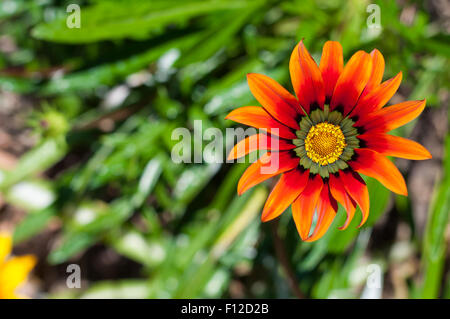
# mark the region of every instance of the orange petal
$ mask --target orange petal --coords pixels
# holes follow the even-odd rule
[[[360,98],[354,110],[351,112],[350,117],[357,116],[361,113],[362,114],[368,114],[380,109],[389,101],[398,89],[402,79],[402,71],[396,76],[386,81],[374,89],[368,94]]]
[[[319,107],[323,109],[325,98],[324,84],[322,78],[319,68],[305,47],[302,41],[294,48],[294,49],[291,55],[289,66],[292,84],[298,100],[307,113],[314,107]]]
[[[271,150],[273,151],[294,149],[296,146],[284,139],[279,138],[276,136],[269,136],[263,133],[259,133],[248,137],[238,142],[229,153],[227,160],[231,161],[232,160],[240,158],[254,151],[259,150]]]
[[[387,107],[363,117],[357,121],[355,126],[362,127],[367,131],[388,132],[405,124],[411,121],[421,114],[425,107],[426,100],[419,101],[407,101]]]
[[[272,117],[264,108],[256,106],[245,106],[232,111],[226,117],[226,119],[229,119],[239,123],[254,127],[278,136],[288,139],[296,139],[296,136],[292,130],[288,127],[279,122]]]
[[[306,239],[307,242],[312,242],[321,238],[326,232],[330,226],[336,215],[337,209],[337,204],[335,198],[331,197],[330,190],[327,184],[324,184],[319,197],[316,208],[317,212],[317,223],[314,230],[313,234]]]
[[[347,218],[343,226],[338,229],[344,230],[348,227],[354,216],[356,208],[356,204],[349,195],[345,189],[343,183],[340,178],[335,176],[334,174],[330,174],[329,181],[329,185],[332,196],[343,206],[347,214]]]
[[[356,104],[360,95],[370,78],[372,67],[372,61],[370,55],[363,51],[357,51],[350,59],[343,70],[338,80],[331,100],[330,109],[332,110],[336,109],[341,111],[346,116],[353,108]]]
[[[370,149],[379,153],[385,156],[394,156],[396,157],[414,160],[421,160],[433,158],[427,149],[418,143],[414,141],[400,137],[395,136],[382,133],[375,133],[373,134],[364,134],[357,137],[364,142],[366,148]]]
[[[299,158],[291,154],[287,151],[283,151],[281,152],[276,152],[270,153],[268,152],[262,156],[248,167],[241,177],[238,183],[238,194],[241,195],[250,188],[272,177],[297,167],[299,163]]]
[[[370,55],[372,60],[372,72],[369,80],[361,96],[364,96],[380,85],[384,72],[385,67],[385,63],[384,58],[380,51],[376,49],[374,49],[371,53]]]
[[[322,55],[320,63],[320,69],[322,76],[324,84],[326,100],[326,104],[330,102],[337,81],[343,69],[343,52],[342,47],[339,42],[333,41],[327,41],[323,48]]]
[[[308,181],[309,171],[305,171],[298,169],[294,169],[283,174],[269,196],[265,204],[261,219],[264,222],[274,219],[284,212],[300,194],[304,189]]]
[[[247,76],[249,86],[252,93],[265,109],[269,113],[276,119],[282,123],[294,129],[298,130],[299,128],[298,119],[302,113],[297,99],[274,80],[262,74],[250,73]]]
[[[295,224],[302,240],[306,240],[309,236],[310,229],[312,224],[314,213],[319,196],[323,186],[323,181],[319,174],[315,174],[312,178],[310,177],[308,181],[307,186],[297,199],[296,199],[292,205],[292,211]]]
[[[339,177],[348,193],[359,206],[361,210],[362,214],[362,220],[358,227],[361,227],[366,221],[369,215],[370,203],[369,199],[369,195],[367,187],[363,179],[356,172],[349,170],[351,171],[341,171]]]
[[[396,193],[402,195],[407,195],[407,189],[406,184],[402,175],[394,164],[386,157],[374,151],[367,149],[355,149],[356,159],[350,162],[349,165],[356,171],[362,174],[372,177],[376,179],[387,188]]]

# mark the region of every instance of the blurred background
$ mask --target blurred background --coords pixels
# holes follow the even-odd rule
[[[86,1],[28,0],[2,0],[0,7],[0,229],[14,232],[15,254],[33,253],[39,260],[23,291],[33,298],[287,298],[298,297],[321,298],[450,298],[449,251],[450,171],[449,106],[450,4],[445,0],[410,1],[312,0],[283,1],[269,0],[94,0]],[[325,40],[340,40],[347,60],[356,50],[380,49],[386,60],[385,80],[402,71],[404,81],[390,103],[427,98],[427,108],[418,119],[392,133],[421,142],[434,156],[428,161],[395,160],[407,182],[410,197],[395,196],[377,182],[367,178],[371,201],[369,221],[359,230],[360,211],[346,231],[336,229],[346,220],[341,207],[334,223],[324,237],[315,243],[301,243],[289,210],[276,221],[261,225],[260,212],[274,180],[237,197],[236,183],[248,164],[176,164],[171,161],[172,129],[179,127],[193,128],[193,120],[203,120],[203,130],[213,126],[223,130],[235,124],[223,118],[231,109],[255,103],[246,82],[246,73],[255,72],[269,75],[291,90],[287,61],[294,46],[302,38],[318,63]],[[82,289],[69,289],[66,284],[68,264],[81,266]],[[66,23],[75,21],[67,5],[78,4],[81,9],[81,28],[69,28]]]

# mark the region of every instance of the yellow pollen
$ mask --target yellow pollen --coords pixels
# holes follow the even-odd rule
[[[340,127],[326,122],[322,122],[312,127],[308,133],[305,142],[305,148],[308,156],[312,161],[324,166],[325,165],[332,163],[338,160],[343,151],[346,146],[345,137]]]

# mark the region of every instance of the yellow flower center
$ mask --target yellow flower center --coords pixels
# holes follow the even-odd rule
[[[305,148],[308,156],[312,161],[322,165],[326,165],[334,162],[338,160],[343,151],[346,146],[345,137],[340,127],[326,122],[322,122],[312,127],[309,131],[305,140]]]

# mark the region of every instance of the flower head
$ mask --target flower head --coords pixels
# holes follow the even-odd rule
[[[296,98],[274,80],[262,74],[248,74],[248,81],[251,92],[262,106],[245,106],[232,111],[226,118],[260,129],[264,132],[247,138],[235,145],[228,158],[235,159],[246,155],[256,147],[246,147],[253,141],[266,138],[270,141],[262,147],[268,151],[245,171],[238,184],[238,194],[242,193],[259,183],[273,176],[282,174],[266,201],[261,221],[268,221],[280,216],[291,204],[294,221],[301,238],[306,241],[314,241],[323,236],[331,224],[337,212],[337,203],[341,204],[347,213],[347,219],[341,229],[345,229],[353,218],[358,204],[362,213],[361,227],[369,216],[369,196],[366,184],[359,174],[375,178],[387,188],[398,194],[407,195],[406,184],[400,172],[386,156],[418,160],[428,159],[432,156],[422,145],[410,140],[386,133],[415,119],[424,109],[426,100],[408,101],[387,107],[383,107],[398,89],[402,77],[401,73],[383,83],[384,59],[381,53],[375,49],[369,54],[363,51],[356,52],[344,67],[342,49],[338,42],[328,41],[324,46],[319,67],[301,41],[292,52],[289,67]],[[265,175],[261,169],[271,164],[275,159],[279,162],[276,171]],[[311,230],[314,214],[318,214],[315,229]],[[278,144],[272,141],[278,137]]]
[[[10,235],[0,233],[0,299],[13,299],[22,298],[16,292],[17,288],[25,281],[30,271],[32,270],[36,263],[35,257],[30,255],[20,256],[9,256],[12,249],[12,240]]]

